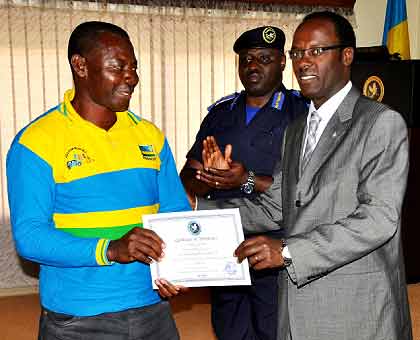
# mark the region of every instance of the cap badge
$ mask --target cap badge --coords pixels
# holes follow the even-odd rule
[[[275,30],[271,27],[268,27],[263,30],[262,35],[264,41],[270,44],[274,42],[276,38],[276,34]]]

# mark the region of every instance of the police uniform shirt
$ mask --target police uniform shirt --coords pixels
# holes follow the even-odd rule
[[[242,162],[246,169],[254,171],[258,175],[266,175],[271,176],[276,162],[281,158],[281,143],[286,126],[296,117],[307,112],[307,102],[297,91],[287,90],[282,86],[279,91],[276,91],[266,105],[260,109],[252,120],[246,125],[246,96],[245,91],[223,98],[208,108],[209,112],[202,123],[194,144],[188,153],[187,158],[202,162],[202,142],[208,136],[214,136],[222,152],[228,143],[233,145],[232,160]],[[217,190],[210,193],[209,199],[241,197],[243,193],[237,188],[232,190]]]

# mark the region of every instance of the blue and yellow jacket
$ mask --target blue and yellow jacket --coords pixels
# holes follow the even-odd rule
[[[80,117],[71,105],[74,91],[66,91],[64,102],[53,108],[28,125],[15,137],[7,157],[7,169],[8,191],[13,235],[18,253],[23,257],[41,264],[40,279],[41,304],[47,309],[57,312],[80,316],[86,316],[144,306],[159,302],[159,296],[152,288],[149,266],[138,262],[127,264],[109,264],[105,255],[109,241],[120,237],[136,226],[142,226],[142,214],[189,210],[189,204],[177,173],[174,160],[168,143],[161,131],[150,122],[139,118],[129,111],[117,112],[117,120],[110,130],[106,131]]]

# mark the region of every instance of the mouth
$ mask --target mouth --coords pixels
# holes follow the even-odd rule
[[[247,75],[247,80],[252,83],[254,83],[259,82],[261,78],[259,73],[254,72]]]
[[[311,74],[306,74],[304,75],[299,75],[298,79],[300,83],[301,82],[304,83],[310,82],[318,78],[316,77],[318,76]]]
[[[118,89],[115,93],[120,96],[128,98],[131,98],[133,91],[134,90],[128,89]]]

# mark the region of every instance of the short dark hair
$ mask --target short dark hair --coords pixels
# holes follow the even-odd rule
[[[83,56],[87,54],[91,49],[98,47],[98,39],[100,34],[106,32],[112,33],[120,36],[129,40],[129,35],[125,30],[118,26],[107,22],[95,21],[90,21],[79,24],[73,31],[69,39],[68,48],[68,59],[71,64],[71,57],[76,54]]]
[[[348,47],[356,48],[356,39],[354,30],[352,26],[348,20],[344,17],[334,12],[326,11],[321,11],[319,12],[314,12],[309,14],[305,16],[303,20],[299,26],[310,20],[317,19],[324,19],[330,21],[334,25],[336,34],[339,40],[339,44]]]

